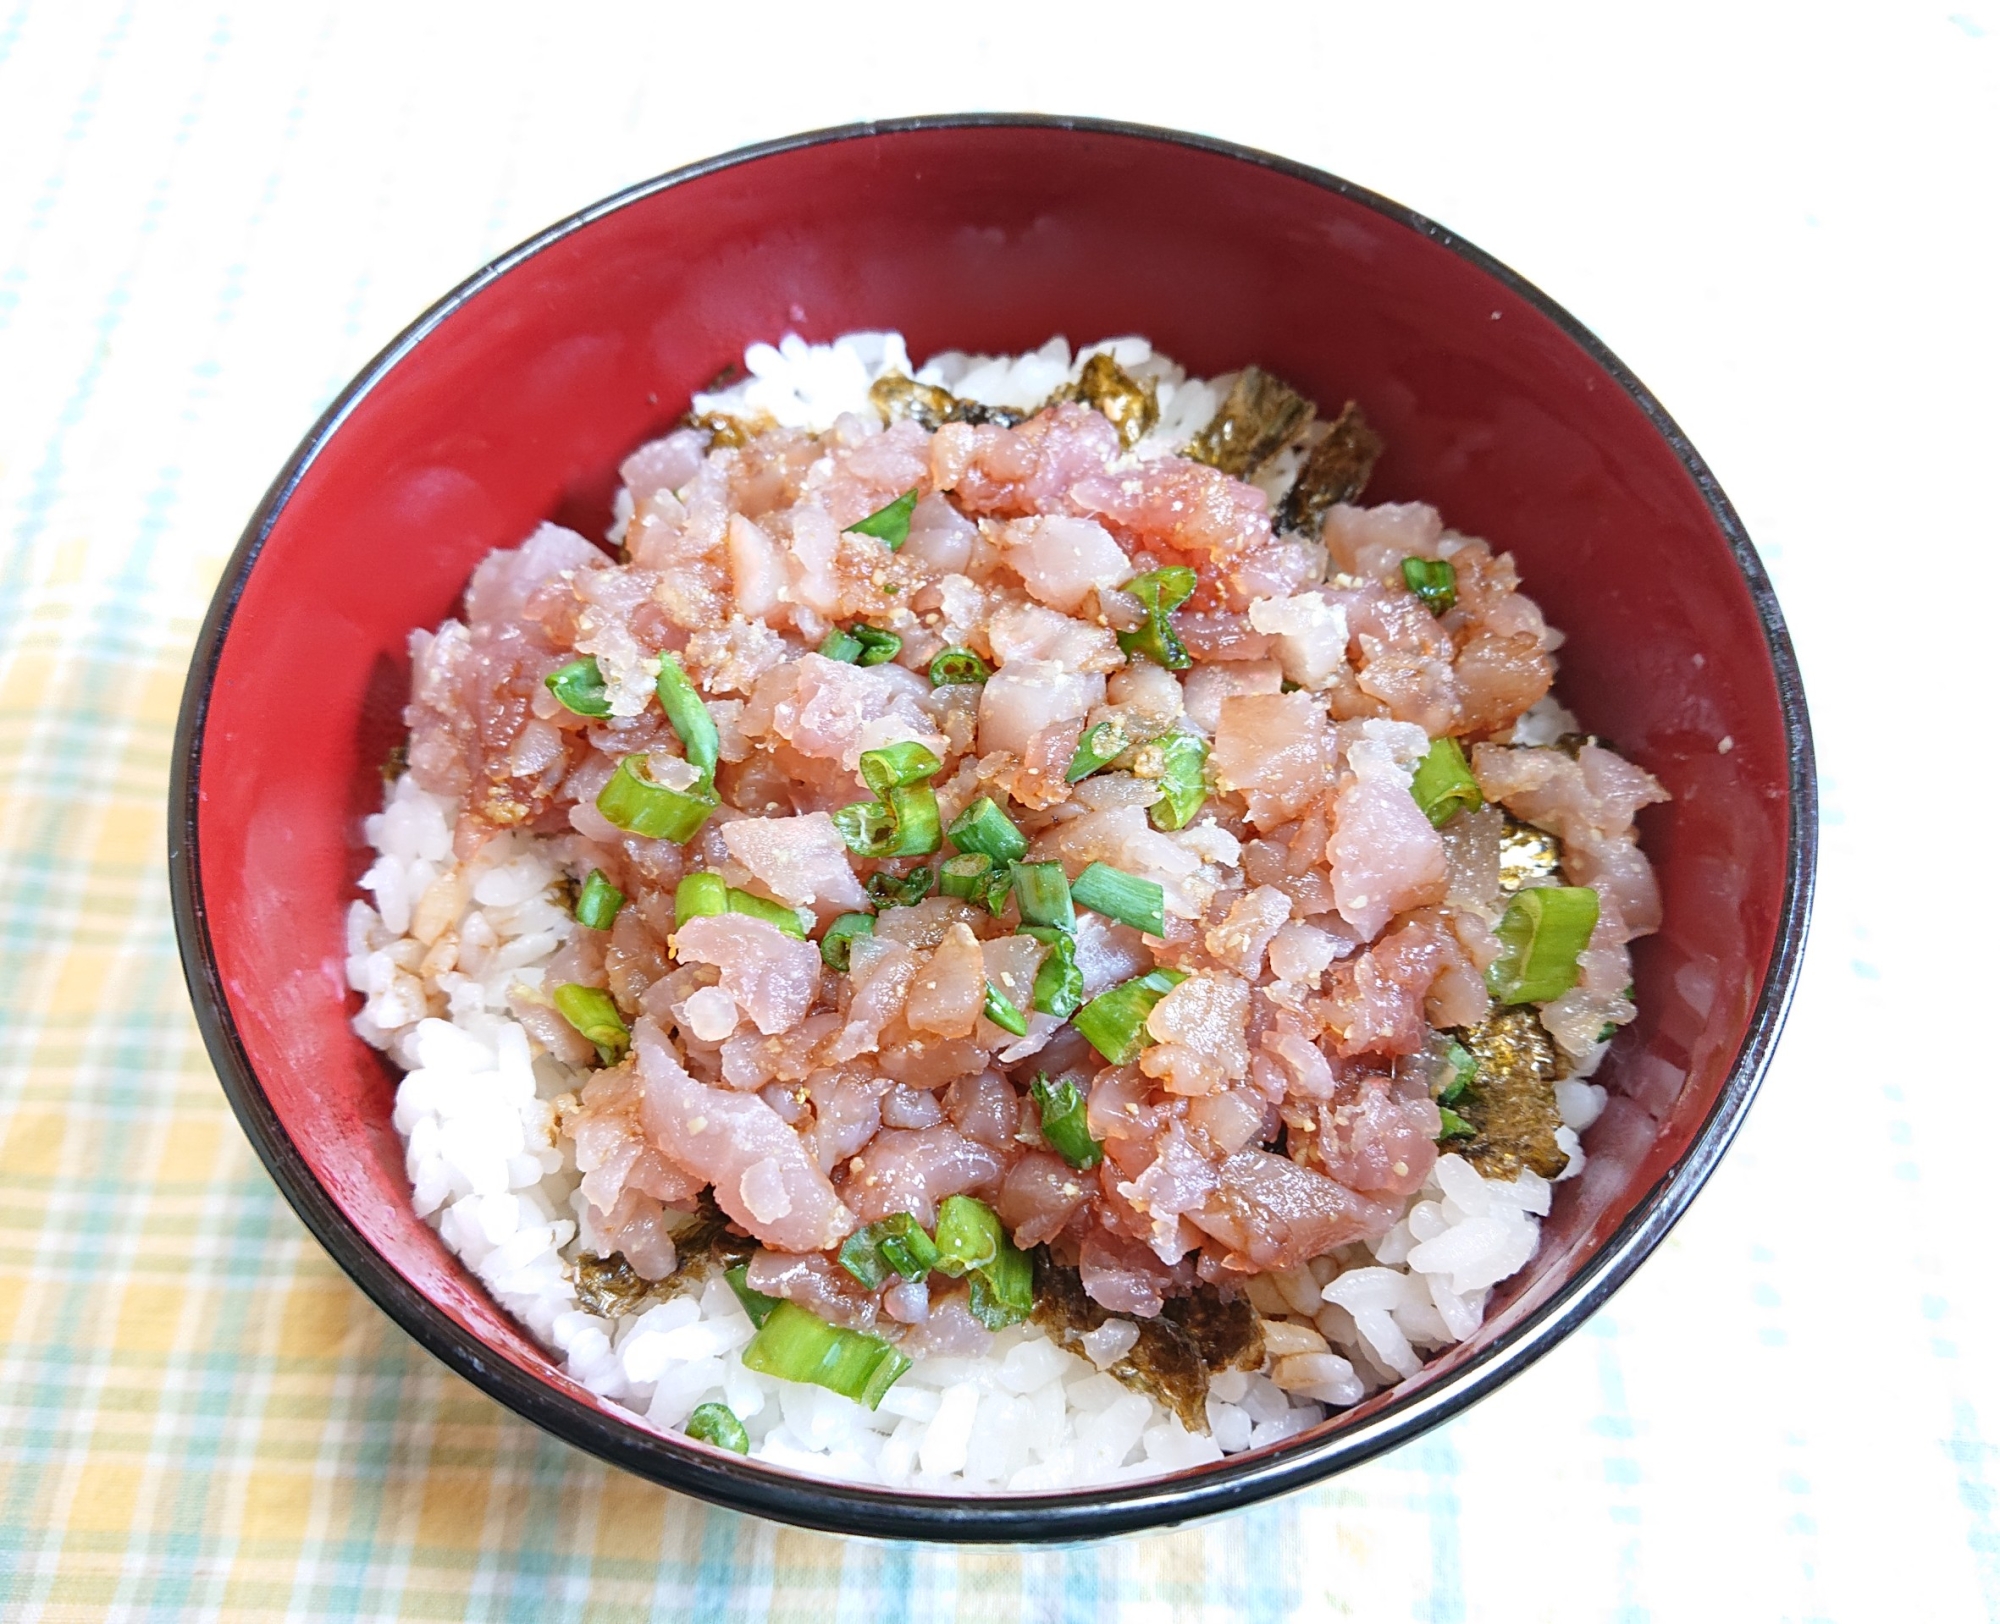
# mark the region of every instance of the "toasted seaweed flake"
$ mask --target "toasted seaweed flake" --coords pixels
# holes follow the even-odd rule
[[[1362,493],[1385,444],[1366,421],[1356,403],[1349,400],[1323,437],[1313,446],[1279,510],[1275,527],[1282,531],[1298,531],[1317,537],[1327,511],[1336,504],[1355,501]]]
[[[621,1254],[579,1256],[571,1267],[580,1307],[603,1318],[615,1318],[673,1298],[704,1284],[712,1275],[749,1260],[756,1251],[756,1242],[739,1231],[706,1191],[700,1196],[698,1209],[672,1233],[676,1251],[676,1269],[662,1280],[650,1281],[638,1274]]]
[[[1553,1085],[1565,1073],[1559,1052],[1533,1009],[1513,1006],[1478,1025],[1461,1029],[1457,1037],[1478,1065],[1452,1109],[1475,1133],[1461,1152],[1485,1178],[1512,1179],[1525,1167],[1549,1179],[1561,1174],[1569,1159],[1554,1137],[1562,1122]]]
[[[1512,896],[1530,882],[1561,877],[1562,845],[1558,836],[1509,815],[1500,839],[1499,888],[1502,894]]]
[[[1235,477],[1246,478],[1307,430],[1316,406],[1277,377],[1255,366],[1248,366],[1238,376],[1223,406],[1187,447],[1185,455]]]
[[[724,413],[710,413],[698,416],[690,412],[683,417],[681,426],[695,428],[709,434],[709,449],[714,450],[739,448],[767,425],[767,421],[739,419]]]
[[[1012,428],[1032,414],[958,398],[940,386],[924,384],[900,375],[888,375],[876,380],[870,387],[870,401],[886,422],[911,420],[934,432],[946,423],[989,424]]]
[[[1143,384],[1131,377],[1108,352],[1094,354],[1084,365],[1076,382],[1060,388],[1051,401],[1071,401],[1089,406],[1106,418],[1118,431],[1122,448],[1130,451],[1158,421],[1157,387],[1150,381]]]
[[[1147,1319],[1110,1313],[1086,1294],[1078,1270],[1055,1263],[1045,1247],[1034,1252],[1034,1322],[1064,1348],[1081,1354],[1084,1336],[1116,1317],[1136,1325],[1139,1337],[1132,1349],[1106,1372],[1126,1386],[1159,1400],[1192,1432],[1208,1433],[1206,1406],[1210,1371],[1224,1369],[1260,1370],[1265,1359],[1261,1324],[1247,1300],[1226,1301],[1214,1287],[1202,1286],[1190,1297],[1169,1300],[1161,1317]]]

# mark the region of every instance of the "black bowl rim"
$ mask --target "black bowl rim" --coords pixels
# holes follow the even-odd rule
[[[432,1354],[506,1406],[560,1438],[647,1479],[733,1509],[833,1533],[964,1542],[1067,1542],[1159,1527],[1248,1506],[1362,1463],[1442,1422],[1523,1370],[1596,1310],[1661,1241],[1712,1172],[1742,1123],[1781,1030],[1799,974],[1818,856],[1813,738],[1796,658],[1773,589],[1738,517],[1706,464],[1651,392],[1575,317],[1507,266],[1417,212],[1319,169],[1233,143],[1177,130],[1079,117],[997,113],[932,115],[844,125],[743,147],[635,184],[554,224],[492,261],[434,304],[374,358],[324,412],[263,497],[220,580],[195,648],[176,730],[169,804],[169,865],[174,919],[194,1012],[227,1098],[274,1181],[321,1244],[369,1297]],[[1084,132],[1172,145],[1269,169],[1335,192],[1446,248],[1544,314],[1639,406],[1692,478],[1729,545],[1762,624],[1787,734],[1791,806],[1783,906],[1775,948],[1726,1084],[1682,1160],[1663,1175],[1601,1248],[1539,1308],[1438,1383],[1330,1436],[1292,1440],[1265,1453],[1149,1483],[1048,1494],[953,1499],[813,1480],[677,1444],[602,1414],[491,1352],[412,1285],[370,1245],[322,1187],[283,1130],[251,1065],[219,979],[201,887],[197,837],[203,738],[211,688],[234,611],[264,544],[306,471],[358,402],[444,320],[500,276],[597,219],[675,185],[801,148],[893,134],[1015,127]]]

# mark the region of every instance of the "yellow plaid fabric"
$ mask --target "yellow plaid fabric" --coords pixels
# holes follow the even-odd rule
[[[1809,674],[1822,707],[1829,869],[1870,878],[1827,885],[1791,1039],[1740,1145],[1672,1240],[1606,1311],[1511,1387],[1421,1441],[1316,1490],[1196,1528],[1063,1551],[925,1549],[830,1539],[712,1510],[613,1471],[519,1422],[417,1350],[323,1257],[259,1170],[217,1089],[187,1010],[166,903],[163,814],[173,721],[193,631],[236,533],[289,448],[347,376],[434,295],[527,231],[644,173],[777,132],[962,99],[933,85],[947,11],[905,0],[785,48],[782,15],[745,33],[743,8],[262,0],[0,0],[0,1619],[610,1620],[1110,1622],[2000,1618],[2000,1541],[1990,1375],[1994,1299],[1967,1238],[1991,1233],[1984,1180],[1963,1163],[1991,1108],[1979,1091],[1986,1050],[1857,1058],[1856,1033],[1903,1032],[1902,1011],[1936,1007],[1942,938],[1884,917],[1881,854],[1911,849],[1876,800],[1880,744],[1914,719],[1845,724],[1886,702],[1861,632],[1800,637],[1842,657]],[[1477,97],[1521,115],[1563,32],[1498,23],[1446,112],[1414,106],[1410,62],[1445,71],[1434,42],[1462,24],[1282,1],[1200,47],[1121,8],[1024,5],[1040,21],[966,35],[977,103],[1071,105],[1170,124],[1210,107],[1231,134],[1342,168],[1332,129],[1390,131],[1385,182],[1455,211]],[[1768,353],[1757,300],[1639,300],[1588,280],[1604,257],[1594,211],[1550,210],[1533,164],[1477,170],[1521,179],[1484,217],[1526,220],[1578,308],[1623,311],[1635,358]],[[1867,506],[1845,497],[1804,530],[1779,588],[1823,627],[1881,566]],[[1850,75],[1889,95],[1892,57],[1993,48],[1972,17],[1885,19]],[[1800,96],[1840,75],[1797,72],[1782,29],[1760,76],[1773,129],[1816,129]],[[1825,332],[1863,308],[1814,241],[1781,302],[1823,298]],[[1872,170],[1792,202],[1855,221]],[[1734,468],[1780,456],[1781,414],[1747,432]],[[1867,150],[1929,126],[1882,103]],[[1741,154],[1715,145],[1689,164],[1726,190]],[[1944,174],[1941,137],[1898,173]],[[1586,31],[1615,56],[1618,26],[1595,11]],[[1786,535],[1784,494],[1764,491],[1772,540]],[[1932,765],[1977,746],[1977,730],[1922,755]],[[1844,369],[1825,399],[1868,382]]]

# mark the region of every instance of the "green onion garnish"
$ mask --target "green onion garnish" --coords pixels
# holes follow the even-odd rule
[[[675,892],[675,923],[677,928],[693,918],[720,915],[729,912],[729,887],[720,875],[704,872],[685,875],[680,881]]]
[[[855,937],[872,936],[874,928],[873,916],[865,913],[848,913],[839,916],[829,925],[822,938],[820,945],[823,962],[830,968],[844,975],[850,968],[852,943]]]
[[[1082,734],[1075,754],[1065,775],[1067,783],[1075,783],[1106,766],[1129,747],[1131,742],[1125,734],[1121,722],[1113,720],[1095,724]]]
[[[684,1428],[686,1436],[746,1456],[749,1450],[749,1437],[741,1421],[729,1406],[716,1400],[698,1406],[690,1416]]]
[[[1459,812],[1477,810],[1483,803],[1483,797],[1458,741],[1448,735],[1433,741],[1414,773],[1410,792],[1433,827],[1441,827]]]
[[[864,649],[861,639],[850,630],[835,627],[826,636],[817,652],[824,658],[841,663],[857,664]]]
[[[921,864],[902,877],[881,871],[870,875],[865,883],[869,895],[878,908],[897,906],[913,906],[930,894],[933,878],[932,869]]]
[[[611,707],[601,670],[595,657],[587,656],[566,664],[545,678],[545,684],[564,707],[573,713],[592,718],[609,717]]]
[[[571,1026],[594,1045],[603,1064],[612,1065],[629,1045],[629,1031],[611,995],[602,989],[575,984],[566,984],[553,989],[552,998],[555,1008]]]
[[[1000,1244],[1005,1238],[997,1215],[984,1203],[972,1197],[954,1194],[946,1196],[940,1204],[934,1238],[940,1255],[935,1265],[939,1271],[956,1278],[988,1265],[997,1257]]]
[[[1025,1318],[1032,1307],[1032,1265],[1026,1255],[1013,1245],[995,1213],[984,1203],[965,1195],[950,1195],[940,1204],[936,1235],[938,1270],[954,1277],[973,1276],[970,1310],[990,1329],[998,1329]]]
[[[1457,603],[1455,569],[1449,560],[1427,560],[1416,557],[1407,557],[1402,561],[1401,570],[1407,588],[1418,595],[1435,616],[1442,616]]]
[[[974,902],[986,902],[994,877],[995,865],[992,859],[982,852],[964,852],[945,860],[940,866],[938,873],[940,892],[946,896]]]
[[[977,653],[963,646],[946,647],[934,658],[929,668],[930,679],[934,687],[984,684],[991,676],[991,669]]]
[[[1020,861],[1029,850],[1029,842],[1005,812],[989,797],[982,797],[969,805],[953,823],[948,831],[950,839],[961,852],[985,854],[998,866]]]
[[[867,535],[884,541],[892,552],[899,550],[908,537],[913,511],[917,501],[917,488],[912,488],[890,503],[847,528],[847,532]]]
[[[852,628],[852,635],[862,644],[862,650],[855,663],[862,667],[870,667],[891,661],[902,648],[902,638],[898,634],[866,624],[859,624]]]
[[[752,1341],[741,1352],[743,1366],[771,1377],[820,1385],[875,1410],[890,1387],[910,1368],[910,1360],[884,1339],[831,1325],[793,1302],[778,1299]]]
[[[986,1018],[1001,1029],[1015,1036],[1025,1036],[1027,1032],[1027,1020],[1022,1011],[989,981],[985,989],[983,1012]]]
[[[849,849],[862,856],[877,858],[924,855],[937,849],[941,840],[940,817],[934,793],[927,780],[942,769],[942,762],[927,747],[910,740],[862,753],[859,766],[864,781],[878,799],[874,802],[859,802],[839,809],[831,815]]]
[[[838,1252],[838,1262],[867,1289],[876,1290],[892,1273],[912,1282],[925,1278],[936,1265],[939,1255],[938,1247],[913,1216],[905,1211],[872,1223],[850,1235]]]
[[[1452,1070],[1452,1078],[1436,1097],[1441,1106],[1454,1104],[1463,1096],[1478,1072],[1478,1060],[1456,1039],[1446,1042],[1443,1058]]]
[[[755,1327],[761,1329],[781,1300],[751,1288],[747,1283],[747,1264],[738,1264],[725,1271],[724,1277]]]
[[[1075,943],[1072,935],[1054,927],[1024,925],[1017,931],[1049,946],[1050,950],[1039,967],[1032,992],[1032,1003],[1036,1011],[1067,1020],[1083,1003],[1084,983],[1075,958]]]
[[[1147,624],[1135,630],[1118,634],[1119,646],[1129,655],[1142,655],[1171,671],[1189,668],[1193,661],[1170,623],[1170,613],[1194,593],[1198,580],[1192,567],[1171,566],[1135,577],[1123,589],[1139,598],[1147,611]]]
[[[1598,894],[1588,887],[1535,887],[1517,892],[1496,930],[1503,951],[1486,969],[1487,988],[1504,1004],[1541,1003],[1559,997],[1577,981],[1579,956],[1588,944],[1599,914]]]
[[[642,754],[627,755],[597,797],[597,809],[614,826],[649,838],[666,839],[682,845],[693,837],[720,803],[716,794],[705,778],[684,792],[655,783],[646,772],[646,757]]]
[[[1157,937],[1165,936],[1164,889],[1159,883],[1134,876],[1096,860],[1086,867],[1069,888],[1076,904]]]
[[[997,1331],[1027,1319],[1032,1311],[1033,1264],[1030,1258],[1003,1235],[996,1259],[985,1268],[974,1273],[970,1283],[968,1309],[987,1329]]]
[[[803,919],[800,910],[731,886],[727,892],[729,912],[760,920],[773,926],[788,936],[802,940],[807,936],[809,913]]]
[[[682,743],[687,760],[703,773],[705,783],[711,783],[719,760],[719,736],[717,728],[692,680],[688,676],[675,655],[663,652],[655,689],[670,724]]]
[[[1146,1029],[1146,1020],[1159,1001],[1186,977],[1184,972],[1161,967],[1106,991],[1083,1006],[1074,1019],[1074,1026],[1112,1066],[1129,1064],[1153,1041]]]
[[[1075,918],[1070,889],[1060,862],[1050,862],[1016,863],[1013,869],[1014,892],[1022,920],[1029,925],[1050,926],[1068,932],[1075,931]]]
[[[1086,1102],[1076,1083],[1067,1077],[1053,1084],[1045,1074],[1038,1074],[1031,1085],[1030,1092],[1038,1110],[1042,1137],[1069,1165],[1080,1170],[1093,1169],[1103,1158],[1102,1145],[1088,1133]]]
[[[1209,753],[1209,746],[1194,733],[1175,731],[1154,742],[1163,754],[1163,769],[1158,781],[1164,796],[1149,809],[1149,818],[1156,828],[1169,831],[1183,828],[1199,813],[1208,796],[1203,769]]]
[[[1478,1130],[1451,1108],[1440,1107],[1441,1126],[1438,1136],[1439,1141],[1471,1138],[1476,1136]]]
[[[623,893],[611,884],[601,869],[592,869],[580,890],[574,911],[576,920],[588,929],[609,930],[626,899]]]

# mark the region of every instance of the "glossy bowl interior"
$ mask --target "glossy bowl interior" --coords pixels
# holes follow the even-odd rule
[[[1072,121],[946,118],[834,131],[731,155],[638,187],[543,233],[448,296],[368,368],[307,438],[254,519],[219,591],[193,667],[178,744],[171,837],[177,918],[193,997],[226,1090],[278,1183],[333,1255],[414,1337],[496,1397],[559,1435],[663,1484],[766,1515],[847,1532],[964,1539],[1075,1539],[1222,1510],[1327,1475],[1433,1424],[1525,1364],[1578,1321],[1655,1245],[1710,1170],[1741,1118],[1783,1014],[1804,932],[1812,863],[1811,751],[1796,674],[1775,602],[1725,499],[1656,402],[1576,322],[1515,276],[1422,218],[1319,172],[1187,136]],[[1566,633],[1559,692],[1599,732],[1664,780],[1675,799],[1641,818],[1665,896],[1665,929],[1637,950],[1638,1017],[1603,1070],[1613,1102],[1590,1136],[1588,1171],[1562,1186],[1536,1261],[1503,1291],[1480,1334],[1403,1384],[1297,1440],[1158,1483],[1064,1495],[949,1500],[812,1481],[646,1432],[565,1378],[414,1215],[391,1116],[393,1070],[349,1032],[341,930],[407,687],[407,635],[450,614],[476,561],[549,517],[601,535],[621,456],[674,423],[691,393],[758,339],[898,327],[918,357],[947,346],[998,352],[1138,332],[1200,374],[1261,362],[1326,404],[1358,398],[1388,441],[1369,499],[1422,499],[1517,558],[1527,589]]]

